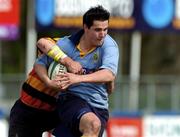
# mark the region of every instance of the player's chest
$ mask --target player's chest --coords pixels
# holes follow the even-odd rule
[[[91,52],[86,54],[82,54],[80,51],[76,50],[75,51],[73,54],[73,57],[72,58],[76,61],[80,63],[82,63],[80,64],[89,68],[95,68],[101,65],[102,59],[102,55],[101,50],[97,49]]]

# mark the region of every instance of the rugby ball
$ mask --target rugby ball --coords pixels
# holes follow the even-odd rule
[[[62,73],[67,72],[67,70],[66,66],[63,65],[55,61],[53,61],[50,65],[48,69],[48,75],[50,79],[54,79],[55,77],[58,73]]]

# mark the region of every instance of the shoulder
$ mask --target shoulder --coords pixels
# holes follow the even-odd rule
[[[71,41],[69,38],[69,36],[64,36],[66,37],[63,37],[56,42],[58,43],[56,43],[60,48],[62,50],[70,57],[72,56],[70,55],[73,51],[75,47],[75,46]]]
[[[104,44],[103,42],[102,48],[108,49],[111,48],[118,49],[118,45],[114,39],[109,35],[106,35],[105,39],[104,40]]]
[[[114,47],[118,46],[116,42],[111,36],[107,34],[104,40],[104,44],[102,45],[104,45],[107,46],[105,45],[110,46],[116,46]]]
[[[75,47],[75,46],[69,38],[69,36],[64,36],[66,37],[62,37],[62,38],[58,40],[56,44],[60,47],[64,49],[68,49],[69,50]]]
[[[66,44],[70,43],[69,36],[63,36],[65,37],[60,37],[62,38],[58,39],[57,44],[61,44],[66,43]]]

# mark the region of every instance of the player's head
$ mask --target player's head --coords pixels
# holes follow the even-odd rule
[[[84,24],[89,28],[94,24],[92,23],[96,20],[99,21],[103,21],[107,20],[109,21],[110,14],[107,10],[102,7],[103,6],[98,5],[98,6],[90,8],[83,16],[83,26]]]

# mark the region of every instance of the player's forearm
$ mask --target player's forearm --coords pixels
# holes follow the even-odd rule
[[[54,41],[44,38],[40,38],[42,39],[39,39],[37,43],[37,47],[44,53],[48,55],[48,56],[52,58],[56,61],[61,63],[61,59],[62,60],[66,57],[68,56],[58,47]]]
[[[91,74],[83,75],[80,76],[80,82],[89,82],[94,83],[92,82],[99,83],[105,83],[114,81],[115,77],[111,71],[107,69],[103,69],[98,71],[97,71]]]
[[[115,77],[111,71],[106,69],[101,69],[103,70],[100,70],[91,74],[81,75],[70,73],[59,73],[57,76],[59,81],[61,81],[60,84],[61,88],[64,89],[68,88],[71,85],[80,83],[84,82],[85,83],[106,83],[114,81]]]
[[[55,46],[55,42],[49,40],[45,38],[40,38],[37,42],[37,44],[36,44],[39,49],[44,53],[47,54],[50,49],[51,49],[54,44]]]
[[[66,66],[66,67],[70,67],[73,62],[74,64],[74,62],[71,58],[67,56],[67,57],[64,58],[60,60],[60,63]]]
[[[41,80],[48,86],[49,86],[50,80],[47,73],[47,69],[43,66],[39,64],[34,64],[34,67],[35,71]]]
[[[44,38],[40,38],[42,39],[39,39],[37,43],[37,47],[44,53],[55,60],[55,61],[59,62],[67,67],[68,71],[74,73],[80,74],[82,70],[82,67],[80,63],[74,61],[64,53],[54,41]]]

